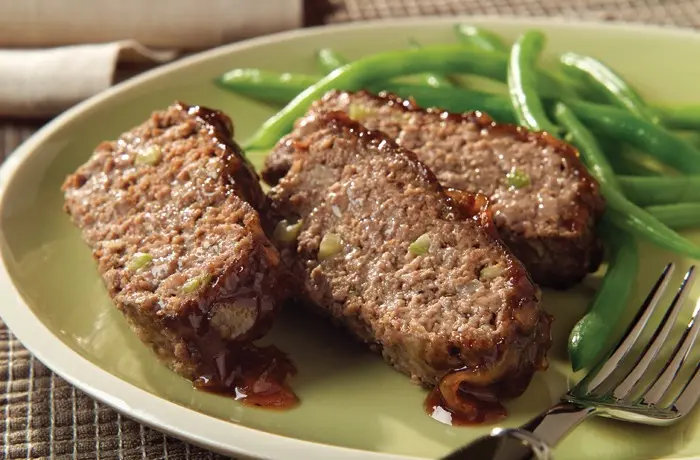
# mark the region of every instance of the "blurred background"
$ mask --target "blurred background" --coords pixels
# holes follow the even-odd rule
[[[291,29],[352,21],[385,19],[411,16],[460,15],[550,16],[598,21],[620,21],[697,28],[700,24],[700,3],[696,0],[348,0],[149,0],[123,0],[116,2],[81,0],[0,0],[0,117],[40,119],[45,120],[80,101],[114,84],[150,68],[198,51],[248,38]]]

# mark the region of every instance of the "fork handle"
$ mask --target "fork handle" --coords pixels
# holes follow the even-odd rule
[[[548,460],[552,458],[551,450],[558,442],[580,423],[595,412],[596,408],[565,402],[557,404],[520,427],[508,429],[495,428],[490,435],[482,437],[466,446],[451,453],[441,460],[467,460],[471,459],[488,460]]]
[[[520,427],[520,429],[531,433],[551,447],[555,446],[572,430],[596,411],[595,407],[582,405],[568,402],[560,402]]]

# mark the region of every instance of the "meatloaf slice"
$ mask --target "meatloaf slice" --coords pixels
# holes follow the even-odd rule
[[[431,173],[413,154],[400,148],[381,132],[369,131],[340,112],[323,113],[304,125],[293,144],[293,162],[288,174],[269,193],[272,217],[281,220],[276,233],[283,260],[289,265],[308,303],[381,353],[393,367],[429,387],[438,384],[447,373],[463,387],[468,384],[504,397],[522,393],[535,370],[546,367],[550,317],[539,308],[539,292],[518,260],[501,244],[488,216],[478,210],[479,198],[456,191],[446,192]]]
[[[221,113],[201,107],[176,104],[152,115],[146,122],[121,135],[117,140],[100,144],[88,161],[67,178],[63,186],[66,210],[90,247],[110,295],[138,336],[151,347],[161,361],[186,378],[195,380],[198,385],[213,387],[240,383],[236,367],[264,354],[248,344],[266,333],[279,303],[286,293],[284,272],[278,252],[264,234],[257,209],[265,199],[256,174],[232,139],[233,131],[231,120]]]
[[[596,270],[601,262],[602,246],[594,230],[604,208],[604,202],[598,190],[598,185],[582,165],[574,148],[543,133],[535,133],[510,125],[498,125],[483,113],[453,114],[435,109],[423,110],[413,103],[388,94],[377,96],[363,91],[355,93],[332,91],[312,106],[310,115],[316,112],[338,110],[344,111],[368,128],[384,131],[401,146],[414,152],[435,174],[442,185],[485,195],[489,198],[495,223],[504,242],[524,264],[535,281],[544,287],[567,288],[579,282],[588,273]],[[263,178],[273,185],[285,174],[290,165],[292,148],[288,142],[284,142],[268,156]],[[299,136],[298,129],[284,140],[291,141]]]

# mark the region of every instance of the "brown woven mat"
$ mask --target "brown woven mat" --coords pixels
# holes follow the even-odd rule
[[[372,19],[428,15],[455,15],[460,14],[526,16],[554,16],[593,20],[620,21],[700,28],[700,1],[696,0],[467,0],[330,0],[331,12],[325,18],[325,23],[332,23]]]
[[[96,402],[55,375],[30,355],[0,321],[0,404],[4,423],[0,422],[0,459],[81,458],[213,459],[221,457],[145,427]],[[310,0],[307,8],[308,24],[335,23],[368,19],[427,15],[484,14],[531,16],[561,16],[597,20],[623,21],[700,28],[700,0],[410,0]],[[0,161],[40,126],[35,123],[0,119]]]

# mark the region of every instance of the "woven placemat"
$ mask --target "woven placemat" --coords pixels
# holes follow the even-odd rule
[[[331,23],[373,19],[428,15],[456,15],[460,14],[483,15],[533,16],[553,16],[592,20],[619,21],[696,28],[700,27],[700,2],[695,0],[504,0],[330,0],[332,13],[326,16],[325,23]]]
[[[0,459],[81,458],[215,459],[223,457],[162,434],[139,424],[96,402],[55,375],[31,355],[0,321],[0,406],[3,416],[0,426]],[[333,23],[384,18],[427,15],[478,14],[520,16],[555,16],[596,20],[619,21],[700,28],[700,0],[597,0],[591,1],[555,0],[330,0],[326,1],[308,1],[308,24]],[[0,161],[40,126],[6,120],[0,122]]]

